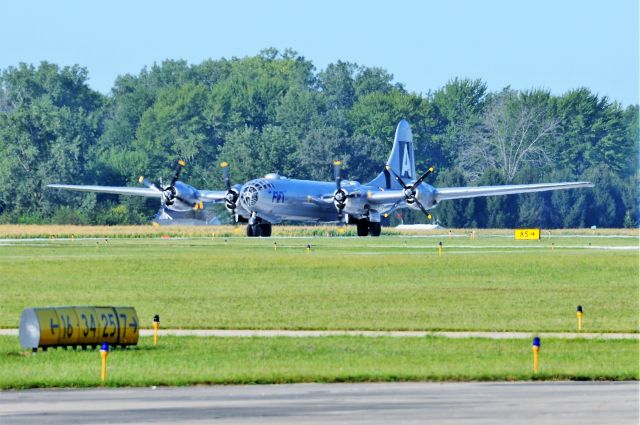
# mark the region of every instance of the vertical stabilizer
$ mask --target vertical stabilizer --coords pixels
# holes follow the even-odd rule
[[[412,132],[409,123],[403,119],[398,124],[396,131],[392,150],[386,164],[407,183],[416,179],[415,170],[414,150]],[[388,170],[384,169],[375,179],[371,181],[368,185],[379,187],[383,189],[402,189],[402,187]]]

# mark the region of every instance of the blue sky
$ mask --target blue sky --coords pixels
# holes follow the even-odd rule
[[[265,47],[292,48],[312,61],[319,70],[338,60],[385,68],[410,91],[425,93],[440,88],[453,77],[481,78],[494,91],[509,85],[516,89],[545,88],[557,95],[582,86],[626,105],[639,102],[639,0],[582,0],[477,1],[467,0],[437,1],[316,0],[170,1],[23,1],[6,1],[1,8],[0,43],[0,69],[24,62],[38,64],[42,59],[62,65],[78,64],[88,68],[92,87],[107,94],[118,74],[137,73],[145,66],[167,59],[185,59],[190,63],[200,63],[203,59],[255,55]]]

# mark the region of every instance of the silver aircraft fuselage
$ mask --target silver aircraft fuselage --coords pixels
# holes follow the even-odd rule
[[[327,195],[334,193],[336,186],[334,182],[324,182],[307,180],[291,179],[274,174],[269,174],[263,178],[255,179],[246,183],[241,187],[239,197],[240,214],[248,218],[254,212],[260,217],[266,219],[272,223],[278,223],[282,221],[332,222],[338,222],[339,218],[335,206]],[[364,186],[357,182],[343,180],[341,185],[344,190],[354,195],[348,200],[345,212],[356,218],[360,218],[367,213],[369,207],[366,202],[367,192],[378,189],[374,187]]]

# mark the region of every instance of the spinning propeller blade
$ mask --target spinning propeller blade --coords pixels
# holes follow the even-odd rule
[[[239,195],[238,191],[232,188],[231,181],[229,175],[229,162],[224,161],[220,163],[220,165],[223,174],[223,178],[227,191],[225,195],[225,205],[228,210],[233,214],[234,218],[236,214],[237,202]]]
[[[172,205],[175,199],[189,206],[195,210],[202,209],[204,206],[202,202],[197,202],[177,196],[177,191],[174,184],[178,181],[182,169],[187,163],[183,160],[179,160],[177,168],[169,186],[163,188],[162,183],[151,182],[143,176],[138,178],[139,183],[163,193],[161,200],[162,206],[168,205]]]
[[[345,190],[341,188],[341,161],[337,160],[334,160],[333,163],[334,176],[336,184],[336,190],[334,194],[333,200],[335,206],[338,211],[338,218],[340,223],[342,224],[344,218],[343,214],[343,210],[346,206],[346,201],[349,196]]]
[[[171,187],[175,186],[176,181],[178,180],[183,167],[187,164],[186,163],[184,160],[180,160],[179,159],[177,168],[173,178],[172,179],[170,185]]]
[[[391,172],[399,183],[403,186],[404,192],[405,201],[410,204],[415,203],[419,208],[426,216],[430,220],[432,219],[432,215],[422,204],[416,197],[416,189],[430,174],[434,172],[435,167],[432,166],[423,174],[411,185],[405,184],[401,177],[388,165],[386,165],[386,169]],[[399,201],[391,208],[393,209],[399,202]]]

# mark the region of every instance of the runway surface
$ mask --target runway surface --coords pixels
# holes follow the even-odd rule
[[[192,424],[212,423],[241,424],[253,423],[272,424],[360,423],[375,424],[403,423],[472,424],[555,424],[609,424],[622,425],[639,423],[639,382],[530,382],[526,383],[381,383],[359,384],[313,384],[158,388],[0,391],[0,421],[3,425],[45,423],[49,425],[65,424],[142,423],[167,424],[171,423]]]
[[[527,339],[536,336],[543,338],[578,339],[640,339],[640,333],[598,333],[542,332],[538,333],[526,332],[508,332],[458,331],[375,331],[343,330],[244,330],[222,329],[160,329],[158,335],[176,336],[221,337],[308,337],[341,336],[392,337],[422,337],[433,336],[451,338],[478,338],[501,339]],[[7,336],[18,336],[18,329],[0,329],[0,335]],[[153,336],[153,330],[141,329],[140,336]]]

